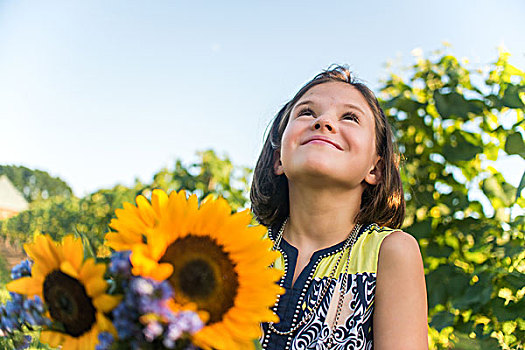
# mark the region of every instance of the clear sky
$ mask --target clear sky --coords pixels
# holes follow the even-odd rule
[[[525,70],[525,1],[446,0],[436,1],[226,1],[136,1],[132,0],[48,1],[0,0],[0,164],[15,164],[45,170],[66,180],[78,196],[119,183],[130,185],[136,177],[149,182],[154,173],[179,158],[187,162],[194,160],[196,151],[213,148],[221,155],[228,155],[235,164],[253,167],[262,144],[265,128],[279,108],[309,79],[332,63],[346,63],[375,90],[379,85],[379,79],[386,76],[385,61],[398,58],[407,63],[413,62],[410,53],[416,47],[427,53],[442,47],[444,40],[452,45],[450,52],[459,57],[468,57],[474,67],[496,61],[497,47],[503,44],[513,55],[510,62]],[[511,183],[517,185],[525,164],[513,158],[501,164]]]

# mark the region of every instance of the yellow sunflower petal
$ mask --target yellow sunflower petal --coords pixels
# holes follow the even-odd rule
[[[75,337],[67,336],[64,341],[63,343],[62,350],[80,350],[79,346],[80,344],[80,339],[79,339]]]
[[[167,279],[172,275],[173,271],[173,267],[171,264],[167,263],[157,264],[157,268],[150,273],[150,277],[158,281],[162,281]]]
[[[39,281],[31,277],[22,277],[22,278],[14,280],[10,282],[6,286],[8,291],[20,294],[29,295],[29,296],[34,295],[41,295],[42,293],[43,284]]]
[[[98,278],[93,278],[85,282],[85,287],[86,291],[89,296],[94,297],[98,296],[102,294],[106,291],[107,287],[107,283],[104,279]]]
[[[99,331],[98,327],[93,327],[88,333],[83,336],[85,336],[84,343],[85,349],[95,349],[95,348],[98,343],[98,337]]]
[[[50,270],[46,267],[40,264],[35,264],[32,266],[31,273],[32,277],[37,280],[39,280],[43,282],[45,278],[52,270]]]
[[[40,334],[40,338],[39,340],[43,343],[48,344],[50,347],[55,348],[59,346],[61,344],[63,336],[61,333],[53,331],[42,330]]]
[[[70,262],[74,268],[77,272],[80,268],[84,258],[84,254],[83,247],[81,239],[76,238],[72,235],[68,235],[63,239],[62,244],[62,248],[64,259]]]
[[[93,349],[96,349],[96,345],[98,345],[99,341],[98,336],[99,332],[94,330],[93,330],[90,335],[91,340],[90,341],[91,345]]]
[[[226,200],[222,198],[216,199],[218,200],[206,199],[202,202],[197,216],[195,220],[194,231],[195,234],[200,235],[208,234],[219,229],[224,223],[231,213],[231,209]]]
[[[167,194],[163,191],[158,189],[156,189],[152,191],[152,193],[151,202],[153,210],[156,212],[159,217],[159,218],[163,216],[166,210],[166,209],[168,202],[168,198]]]
[[[205,327],[199,331],[193,336],[196,342],[200,346],[205,345],[213,347],[215,349],[219,349],[221,350],[230,348],[227,346],[231,343],[231,339],[224,336],[228,333],[222,333],[217,330],[216,327],[209,326]]]
[[[118,212],[118,214],[116,210],[117,218],[123,221],[128,223],[134,227],[143,227],[147,226],[140,216],[140,212],[139,208],[130,203],[125,202],[127,203],[123,203],[123,209]]]
[[[114,229],[114,230],[122,233],[126,233],[132,236],[136,235],[140,235],[140,234],[144,228],[142,224],[141,225],[137,225],[131,224],[124,219],[118,218],[113,218],[110,222],[109,226]],[[118,209],[121,210],[123,209]]]
[[[101,294],[93,299],[93,303],[95,307],[99,310],[103,312],[108,312],[115,308],[120,302],[122,300],[122,296],[116,296],[105,294]]]
[[[50,270],[55,269],[59,267],[59,259],[55,244],[45,235],[37,235],[33,243],[24,244],[24,249],[28,256],[36,263],[43,265],[46,269]]]
[[[154,230],[151,235],[148,235],[148,246],[150,254],[153,259],[158,260],[163,256],[168,245],[168,241],[163,232],[158,230]]]
[[[201,335],[199,336],[193,336],[192,339],[192,344],[196,346],[198,348],[204,350],[213,350],[206,341],[204,337]],[[204,338],[204,340],[201,339]]]
[[[237,322],[233,322],[232,318],[227,315],[221,323],[224,328],[225,326],[225,331],[231,334],[236,338],[241,339],[255,339],[261,336],[260,326],[256,325],[248,324],[241,324]]]
[[[95,260],[92,258],[88,258],[84,263],[80,271],[79,278],[84,281],[88,281],[92,279],[93,278],[98,278],[102,279],[106,268],[104,264],[95,264]]]
[[[143,244],[138,244],[133,246],[131,255],[130,256],[130,260],[133,267],[133,274],[141,274],[150,277],[150,274],[154,272],[158,267],[158,262],[149,256],[148,246]]]
[[[139,210],[140,216],[146,225],[150,227],[154,227],[156,224],[157,220],[157,216],[154,210],[147,199],[143,196],[141,195],[136,197],[136,200],[137,206]]]
[[[72,263],[69,261],[63,261],[60,265],[60,270],[64,273],[74,278],[77,278],[78,280],[79,275],[78,270],[76,270]]]
[[[174,236],[180,236],[186,231],[188,218],[186,216],[187,206],[186,197],[186,192],[182,190],[178,192],[173,191],[169,196],[167,209],[166,211],[169,224],[173,223],[172,227]]]
[[[101,313],[97,313],[97,324],[100,331],[105,331],[110,333],[115,337],[117,337],[117,333],[116,329],[110,320]]]
[[[118,233],[116,232],[110,232],[106,234],[105,238],[107,246],[115,250],[119,251],[124,250],[128,250],[135,244],[142,243],[142,235],[136,234],[130,234],[127,232],[122,232],[122,231]]]
[[[140,211],[134,206],[129,203],[124,203],[123,205],[124,209],[117,209],[115,212],[117,219],[111,222],[110,227],[113,228],[113,224],[118,223],[122,228],[118,230],[124,229],[131,232],[139,233],[144,232],[148,225],[141,219],[140,215]]]

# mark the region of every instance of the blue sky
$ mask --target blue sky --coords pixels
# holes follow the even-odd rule
[[[132,184],[136,176],[146,182],[160,168],[172,165],[175,159],[194,160],[196,151],[212,148],[222,155],[228,155],[236,165],[253,166],[260,150],[265,129],[275,113],[302,84],[332,63],[346,63],[375,90],[379,85],[379,79],[386,76],[385,63],[390,60],[412,63],[411,50],[421,48],[425,54],[442,47],[444,40],[452,45],[450,52],[459,57],[469,57],[472,66],[479,67],[496,60],[498,46],[503,45],[513,54],[511,63],[525,69],[525,1],[372,1],[259,1],[48,1],[0,0],[0,164],[16,164],[45,170],[66,180],[79,196],[117,183]],[[510,181],[516,185],[525,167],[524,163],[513,158],[500,164]]]

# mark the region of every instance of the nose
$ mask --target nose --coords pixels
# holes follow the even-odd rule
[[[320,118],[315,120],[313,127],[316,130],[320,130],[325,129],[329,131],[329,132],[333,132],[334,128],[330,120],[324,118]]]

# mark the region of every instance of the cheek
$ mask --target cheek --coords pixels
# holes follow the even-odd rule
[[[360,158],[367,163],[373,164],[377,157],[376,142],[373,134],[368,133],[364,134],[356,135],[350,141],[350,147],[354,149],[358,153]]]
[[[281,142],[281,151],[282,155],[288,153],[298,142],[298,133],[297,128],[294,128],[293,125],[288,125],[284,131],[283,134]]]
[[[365,135],[364,133],[363,137],[362,141],[364,149],[371,153],[376,153],[376,149],[375,144],[376,144],[375,139],[375,132],[372,131],[374,130],[369,130]]]
[[[369,158],[371,165],[376,165],[379,159],[379,157],[377,151],[375,139],[374,138],[372,142],[369,142],[368,149],[368,153],[370,156]]]

